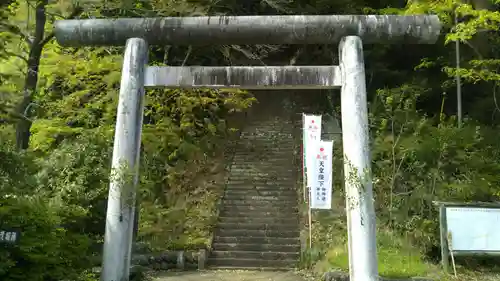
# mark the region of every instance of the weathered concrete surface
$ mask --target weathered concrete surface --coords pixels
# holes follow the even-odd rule
[[[305,281],[305,279],[299,275],[293,272],[284,272],[262,271],[253,271],[231,270],[220,270],[218,271],[186,272],[179,272],[161,273],[152,280],[159,281]]]
[[[123,46],[128,38],[137,37],[146,39],[150,45],[214,45],[295,44],[334,44],[340,42],[341,38],[350,35],[360,36],[364,43],[405,43],[428,44],[435,43],[440,34],[441,24],[437,16],[431,15],[400,16],[396,15],[321,15],[301,16],[234,16],[192,17],[138,18],[71,20],[55,21],[55,35],[58,42],[64,46]]]
[[[241,66],[229,67],[204,67],[200,66],[182,67],[167,67],[151,66],[146,68],[145,77],[145,87],[152,87],[193,88],[195,87],[212,88],[264,89],[271,88],[274,90],[294,88],[307,89],[336,88],[340,88],[341,84],[341,79],[340,68],[337,66],[287,66],[245,67]]]

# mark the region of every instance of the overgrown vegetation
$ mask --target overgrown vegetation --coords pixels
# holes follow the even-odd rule
[[[500,11],[498,1],[476,0],[468,2],[436,0],[430,1],[292,1],[201,2],[160,0],[148,1],[56,1],[11,0],[0,4],[0,211],[1,227],[19,228],[23,233],[19,245],[0,248],[0,280],[92,280],[88,270],[96,250],[93,245],[102,238],[104,221],[113,133],[123,48],[62,48],[53,40],[52,25],[55,19],[66,18],[167,16],[277,14],[393,14],[436,13],[445,24],[442,39],[433,46],[366,46],[367,81],[369,93],[373,159],[374,186],[380,231],[379,244],[380,273],[391,276],[436,275],[439,270],[431,264],[437,253],[437,217],[431,201],[496,201],[499,196],[500,148],[496,136],[499,107],[497,103]],[[147,92],[145,119],[143,130],[139,199],[141,208],[139,238],[156,250],[205,247],[209,245],[218,194],[224,171],[224,149],[231,131],[228,121],[233,113],[249,107],[254,101],[250,94],[241,91],[179,90],[152,90]],[[150,63],[162,65],[209,65],[323,64],[337,61],[335,50],[321,46],[262,46],[161,47],[151,48]],[[320,272],[335,267],[346,269],[345,221],[321,213],[314,224],[315,268]],[[464,123],[457,127],[455,88],[454,78],[457,73],[463,80]],[[339,209],[342,209],[342,176],[336,172],[335,188]],[[455,69],[454,43],[457,39],[461,44],[461,69]],[[309,103],[328,105],[324,98],[310,96]],[[336,171],[342,171],[341,159],[336,159]],[[336,156],[342,155],[341,145],[337,144]],[[454,24],[454,14],[459,15],[460,23]],[[338,94],[331,103],[338,104]]]
[[[26,94],[33,101],[19,110],[25,84],[26,60],[33,46],[31,42],[26,45],[24,34],[31,34],[39,25],[33,16],[35,1],[14,1],[4,8],[1,29],[3,55],[0,69],[2,100],[1,107],[1,193],[0,212],[2,227],[19,229],[22,234],[19,244],[1,248],[0,280],[90,280],[93,276],[89,271],[98,259],[92,258],[101,251],[95,245],[102,240],[111,162],[112,144],[123,48],[99,48],[63,49],[48,37],[40,61],[36,91]],[[140,209],[139,240],[147,242],[152,250],[203,248],[209,246],[217,199],[225,171],[224,149],[232,130],[226,121],[232,114],[250,106],[253,100],[252,96],[242,91],[176,90],[154,90],[147,93],[145,119],[143,128],[139,199]],[[54,15],[84,8],[83,18],[103,13],[105,7],[82,3],[79,7],[74,3],[64,2],[45,5],[47,17],[46,36],[51,36],[51,21],[61,17]],[[180,56],[189,57],[183,49],[172,55],[166,48],[162,53],[154,52],[150,61],[154,64],[165,64]],[[16,123],[26,121],[30,123],[29,150],[18,151],[25,141]],[[111,12],[120,15],[117,10]]]
[[[415,13],[428,12],[437,13],[450,29],[440,46],[432,48],[433,53],[417,58],[404,54],[406,67],[401,68],[394,60],[366,62],[377,67],[372,77],[399,77],[382,85],[377,85],[376,78],[372,79],[370,111],[375,202],[378,221],[378,247],[379,271],[382,276],[398,278],[403,277],[425,276],[439,279],[446,278],[436,264],[439,260],[438,215],[432,201],[464,202],[485,201],[498,201],[499,189],[497,176],[499,171],[498,158],[500,147],[496,141],[497,119],[496,91],[498,80],[498,36],[493,32],[498,30],[500,15],[496,3],[485,1],[473,1],[469,4],[451,1],[409,2],[405,9],[382,9],[383,13]],[[314,271],[321,272],[333,268],[348,270],[345,221],[343,215],[343,176],[337,173],[335,186],[337,197],[336,207],[337,217],[322,213],[315,215],[314,234],[315,247],[311,251],[312,262],[317,261]],[[455,88],[454,80],[457,73],[465,83],[462,89],[465,93],[463,97],[465,116],[462,126],[457,126]],[[497,276],[493,274],[459,271],[461,280],[497,280]],[[460,70],[456,71],[454,59],[454,48],[447,44],[459,39],[462,53]],[[342,171],[341,145],[337,144],[336,171]],[[458,25],[453,26],[454,12],[462,19]],[[369,50],[369,55],[376,51],[379,58],[380,51]],[[399,69],[400,73],[393,73],[393,69]]]

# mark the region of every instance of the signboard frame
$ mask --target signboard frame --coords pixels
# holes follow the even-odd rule
[[[490,202],[475,202],[471,203],[447,202],[432,202],[439,207],[439,218],[440,236],[441,256],[441,260],[442,266],[445,272],[449,272],[449,260],[452,255],[455,256],[500,256],[500,251],[483,251],[479,250],[475,251],[457,250],[450,249],[450,246],[448,242],[448,233],[449,231],[447,223],[447,208],[462,208],[466,209],[477,208],[496,209],[496,210],[500,209],[500,203]]]
[[[16,228],[2,227],[0,227],[0,244],[5,245],[18,245],[21,238],[21,230]]]

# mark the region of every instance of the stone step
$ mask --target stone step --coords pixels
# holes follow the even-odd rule
[[[257,141],[271,143],[294,143],[294,136],[298,135],[297,134],[292,132],[293,131],[287,131],[289,132],[277,133],[273,136],[274,135],[253,135],[249,133],[240,135],[240,141]]]
[[[250,160],[257,165],[261,163],[266,164],[288,164],[291,162],[286,162],[292,160],[293,153],[289,152],[272,153],[266,152],[261,153],[255,152],[250,152],[246,151],[241,153],[236,151],[232,158],[234,163],[244,163]]]
[[[266,175],[266,176],[255,174],[238,174],[240,173],[235,174],[231,173],[229,176],[228,181],[244,181],[248,180],[255,181],[280,181],[295,182],[295,179],[289,175]]]
[[[276,161],[285,160],[291,157],[295,151],[295,147],[291,146],[285,149],[284,147],[280,148],[276,148],[269,146],[270,147],[258,146],[252,147],[243,147],[240,149],[235,148],[234,151],[233,158],[253,158],[264,157],[269,158],[270,161]]]
[[[250,155],[254,152],[268,152],[274,154],[278,154],[285,155],[297,149],[297,145],[289,142],[277,143],[270,141],[265,141],[267,142],[262,141],[246,140],[240,140],[240,143],[233,146],[234,151],[239,155]]]
[[[259,155],[255,155],[251,156],[247,156],[239,157],[232,158],[232,163],[244,163],[258,167],[285,167],[289,168],[291,167],[294,160],[294,158],[288,156],[277,160],[276,160],[272,157],[274,156],[266,155],[257,156]]]
[[[289,115],[283,114],[279,115],[276,115],[272,117],[268,118],[270,117],[264,116],[267,118],[262,118],[258,119],[257,116],[255,118],[249,119],[249,125],[246,126],[253,126],[258,127],[262,124],[291,124],[294,122]]]
[[[255,182],[267,182],[271,181],[288,182],[297,182],[297,176],[290,172],[276,174],[268,173],[269,174],[250,172],[246,172],[240,173],[231,171],[227,177],[227,181],[233,181],[237,182],[239,181],[246,182],[250,181]]]
[[[273,217],[269,216],[263,217],[255,217],[239,216],[233,217],[235,216],[219,216],[219,223],[244,223],[267,224],[293,224],[298,225],[299,221],[298,217],[291,217],[289,216],[281,218]]]
[[[290,237],[292,238],[284,237],[247,237],[245,236],[241,237],[219,236],[215,236],[213,242],[214,243],[237,244],[261,244],[284,245],[300,245],[300,241],[299,237]]]
[[[298,162],[291,158],[284,159],[277,161],[268,161],[270,160],[269,156],[253,156],[251,157],[243,157],[234,159],[233,157],[232,162],[233,164],[240,163],[245,163],[246,165],[250,165],[256,167],[261,170],[264,169],[271,169],[271,171],[273,171],[272,169],[282,167],[289,169],[294,167],[292,161]]]
[[[286,145],[293,144],[297,143],[297,140],[292,136],[291,138],[289,134],[283,134],[279,137],[260,136],[246,135],[240,135],[240,137],[236,145],[250,145],[261,144],[270,146],[275,145]]]
[[[268,127],[262,126],[264,127],[259,127],[258,131],[252,130],[246,130],[242,131],[241,136],[249,138],[264,139],[271,139],[276,138],[274,139],[292,138],[293,136],[293,131],[290,126],[290,128],[283,128],[282,130],[270,127]]]
[[[289,145],[291,146],[282,146],[278,148],[272,146],[257,145],[253,146],[248,146],[236,147],[232,150],[233,154],[232,153],[231,158],[237,157],[238,158],[260,158],[264,157],[268,160],[272,160],[277,161],[289,158],[291,158],[294,154],[299,153],[299,155],[301,151],[300,147]],[[272,155],[272,158],[268,157]]]
[[[254,180],[233,180],[229,179],[226,183],[227,189],[231,189],[236,190],[236,189],[251,190],[257,190],[261,191],[274,190],[280,191],[281,190],[288,190],[295,191],[294,186],[296,185],[296,181],[276,181]]]
[[[242,136],[246,138],[265,139],[272,139],[274,138],[280,140],[280,139],[289,138],[293,137],[293,131],[291,127],[287,128],[279,128],[265,127],[261,127],[257,130],[254,130],[254,128],[246,128],[249,130],[243,130],[240,136]]]
[[[247,151],[251,148],[269,148],[274,150],[278,150],[294,148],[296,144],[295,140],[291,138],[280,140],[258,139],[250,138],[240,138],[238,142],[233,146],[238,150]]]
[[[261,200],[235,200],[224,198],[222,202],[224,206],[234,205],[243,206],[264,207],[268,207],[285,208],[289,206],[293,207],[297,207],[298,203],[297,201],[292,199],[293,200],[288,201],[283,199],[284,200],[275,200],[271,201]]]
[[[281,164],[270,164],[266,165],[257,163],[249,163],[248,161],[244,161],[250,166],[243,168],[231,166],[231,170],[230,170],[232,174],[253,174],[265,176],[269,176],[284,175],[288,176],[293,175],[297,171],[292,169],[294,167],[290,161],[291,160],[287,160],[287,161]],[[237,162],[240,163],[242,162]]]
[[[264,267],[248,266],[243,267],[241,266],[226,266],[216,265],[208,263],[209,267],[214,270],[229,271],[236,271],[241,270],[250,271],[267,272],[265,271],[272,272],[287,272],[294,268],[295,267],[290,267],[284,266],[276,267],[268,266]],[[427,281],[429,280],[424,280]]]
[[[244,136],[240,136],[239,142],[235,146],[243,149],[253,147],[284,147],[288,148],[296,143],[295,139],[287,136],[275,139],[263,137]]]
[[[262,196],[279,197],[277,198],[286,197],[293,197],[291,196],[297,197],[298,195],[297,191],[295,190],[290,189],[286,190],[275,190],[277,189],[264,190],[261,188],[256,187],[252,187],[248,189],[236,189],[226,188],[225,191],[224,196],[228,196],[229,199],[232,196],[236,197],[247,196]]]
[[[281,121],[263,122],[258,122],[247,124],[244,129],[243,132],[252,133],[256,133],[260,134],[269,132],[285,132],[286,130],[290,131],[290,127],[291,129],[293,124],[292,122],[285,123],[288,121],[283,121],[279,120]]]
[[[212,258],[221,258],[244,259],[253,259],[274,260],[299,260],[300,252],[270,252],[248,251],[220,251],[216,250],[211,253]]]
[[[260,128],[276,128],[276,130],[280,130],[283,128],[291,127],[293,123],[293,121],[287,119],[279,120],[271,120],[267,119],[268,120],[252,120],[248,121],[251,123],[245,125],[246,130],[247,129],[252,129],[259,131],[263,130]]]
[[[246,166],[239,164],[233,164],[230,169],[231,173],[249,173],[249,172],[261,174],[274,174],[293,173],[297,171],[297,169],[293,169],[289,167],[285,166],[278,166],[270,165],[266,166],[258,164],[256,165],[246,165]]]
[[[228,183],[225,188],[225,194],[248,194],[254,196],[285,195],[297,194],[297,191],[290,184],[286,185],[278,186],[254,186],[247,184],[232,184]]]
[[[271,202],[282,201],[291,202],[297,204],[297,197],[296,193],[291,193],[288,195],[281,195],[271,196],[267,195],[249,194],[237,194],[225,193],[223,199],[226,200],[232,200],[253,201],[273,201]]]
[[[247,172],[245,173],[238,173],[230,172],[228,178],[228,180],[240,181],[257,181],[255,182],[263,181],[267,182],[268,181],[283,181],[294,182],[296,179],[293,174],[294,173],[286,173],[274,174],[270,173],[268,174]]]
[[[227,183],[231,182],[235,184],[239,182],[244,183],[250,182],[255,183],[266,183],[266,185],[269,183],[281,182],[282,183],[286,182],[291,183],[295,183],[297,182],[297,178],[292,175],[279,175],[275,176],[271,175],[265,176],[261,176],[254,174],[255,175],[249,174],[238,174],[230,173],[230,174],[227,179]],[[276,185],[278,184],[273,184]]]
[[[290,134],[282,134],[279,136],[275,136],[275,138],[268,136],[258,136],[252,135],[246,134],[248,135],[240,135],[240,138],[238,144],[248,144],[252,142],[259,144],[270,144],[268,145],[277,144],[290,144],[295,143],[295,140],[293,136],[291,138]]]
[[[292,148],[279,150],[272,148],[259,147],[252,149],[240,149],[242,150],[235,149],[231,159],[235,159],[242,160],[251,161],[255,162],[261,160],[266,162],[270,161],[271,162],[280,162],[288,160],[293,157],[294,153],[296,153],[296,149]]]
[[[249,133],[245,134],[242,133],[240,136],[240,140],[249,141],[258,141],[270,143],[292,143],[294,140],[293,136],[296,135],[290,131],[288,132],[279,133],[277,132],[273,134],[263,134],[257,135]]]
[[[255,267],[260,268],[264,267],[283,268],[293,268],[297,266],[299,260],[275,260],[253,259],[245,259],[223,258],[216,258],[210,257],[208,260],[208,264],[211,266],[221,267],[244,268],[251,268]]]
[[[284,119],[285,118],[275,119],[277,120],[271,119],[260,120],[256,119],[250,119],[249,122],[251,123],[246,124],[245,128],[255,128],[256,130],[260,130],[260,128],[265,127],[270,127],[274,126],[276,128],[286,128],[287,126],[291,126],[294,122],[287,117]]]
[[[274,165],[274,164],[266,166],[255,163],[251,167],[241,168],[236,168],[231,166],[231,174],[250,174],[258,176],[276,176],[283,175],[288,176],[292,175],[297,171],[292,169],[293,165],[289,161],[286,165],[282,164],[278,165]]]
[[[221,237],[264,237],[271,238],[275,237],[292,238],[297,238],[300,236],[300,232],[297,228],[297,230],[259,230],[237,229],[217,229],[215,235]]]
[[[233,243],[215,243],[211,246],[217,251],[251,251],[272,252],[270,251],[279,252],[300,252],[300,244],[285,245],[275,244],[255,244]]]
[[[279,120],[281,121],[277,121],[267,122],[266,121],[260,122],[254,122],[245,125],[244,132],[253,133],[266,133],[268,129],[274,132],[280,132],[287,129],[291,128],[293,124],[293,122]]]
[[[266,171],[266,169],[271,169],[266,172],[273,171],[281,171],[290,169],[295,168],[295,164],[292,163],[299,162],[295,159],[297,158],[287,157],[279,160],[275,160],[271,158],[274,156],[267,155],[262,156],[242,157],[241,158],[231,159],[231,164],[240,164],[244,163],[246,165],[250,165],[262,171],[262,170]]]
[[[280,187],[284,185],[286,186],[297,185],[297,179],[291,177],[287,178],[281,177],[275,178],[271,177],[265,178],[258,178],[250,176],[228,176],[226,183],[228,185],[249,185],[250,187],[254,186],[269,187]]]
[[[235,223],[219,222],[217,226],[221,232],[228,230],[236,229],[251,230],[259,230],[282,231],[295,231],[299,230],[298,222],[293,223],[289,224],[281,224],[275,223],[271,224],[253,223],[249,223],[245,222],[241,223]]]
[[[273,129],[274,132],[279,132],[283,131],[292,127],[293,122],[286,120],[268,120],[267,122],[265,121],[253,122],[249,124],[246,124],[244,132],[255,133],[266,133],[268,129]]]
[[[233,209],[229,208],[227,209],[221,209],[220,214],[221,217],[244,218],[242,219],[251,218],[261,218],[272,217],[276,219],[288,218],[292,218],[298,217],[298,210],[293,212],[280,212],[282,211],[277,212],[274,210],[261,211],[263,210]]]
[[[221,204],[223,205],[222,209],[222,213],[239,212],[254,212],[256,217],[262,215],[262,213],[272,213],[273,215],[282,214],[288,214],[292,215],[293,214],[298,213],[298,209],[297,205],[291,206],[265,206],[259,205],[261,206],[245,205],[237,205]]]

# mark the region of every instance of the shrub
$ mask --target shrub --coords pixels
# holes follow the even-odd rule
[[[39,196],[13,197],[1,199],[0,212],[0,217],[2,224],[2,229],[12,229],[20,231],[21,235],[17,244],[3,245],[0,249],[0,280],[10,281],[17,280],[43,281],[78,280],[90,264],[90,249],[91,241],[90,237],[84,234],[67,230],[65,225],[70,224],[77,218],[87,215],[83,209],[73,205],[68,206],[59,202]]]

